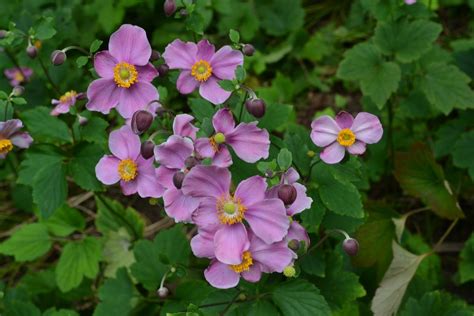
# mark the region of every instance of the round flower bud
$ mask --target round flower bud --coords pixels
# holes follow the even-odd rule
[[[155,144],[151,141],[146,141],[141,144],[141,154],[144,159],[148,159],[154,156],[154,152]]]
[[[176,2],[173,0],[166,0],[164,3],[164,11],[166,16],[168,17],[172,15],[176,11],[177,7]]]
[[[169,66],[166,64],[162,64],[157,67],[157,70],[159,74],[159,76],[164,76],[168,73],[169,69]]]
[[[316,154],[314,151],[310,150],[307,152],[307,156],[311,158],[313,158]]]
[[[169,294],[169,290],[165,287],[160,287],[157,291],[158,296],[161,298],[166,298]]]
[[[173,179],[173,183],[177,189],[181,189],[185,175],[184,172],[180,171],[178,171],[174,174]]]
[[[291,277],[295,277],[296,273],[296,271],[294,267],[292,266],[288,266],[284,268],[283,273],[286,277],[290,278]]]
[[[253,45],[249,44],[245,44],[243,48],[242,49],[243,54],[247,56],[253,56],[254,52],[255,54],[255,49]]]
[[[155,61],[161,58],[161,54],[156,50],[152,50],[152,53],[150,57],[150,61]]]
[[[150,112],[143,110],[139,110],[134,113],[132,117],[131,123],[131,127],[134,133],[138,135],[143,133],[143,132],[147,131],[153,122],[154,118],[152,114]]]
[[[290,205],[296,200],[297,196],[297,192],[293,185],[286,184],[282,184],[278,190],[278,197],[283,201],[285,205]]]
[[[238,300],[240,301],[244,301],[248,298],[247,297],[244,293],[240,293],[238,297]]]
[[[356,239],[350,238],[348,238],[344,240],[342,245],[343,249],[349,256],[353,256],[357,255],[359,247],[358,241]]]
[[[191,156],[185,159],[185,166],[187,169],[191,169],[195,166],[199,164],[199,160],[196,158]]]
[[[8,34],[8,31],[4,30],[0,30],[0,39],[1,39],[5,38]]]
[[[19,85],[17,86],[15,86],[12,91],[13,96],[17,96],[15,97],[21,96],[24,92],[25,88],[23,86]]]
[[[294,239],[292,239],[292,241],[291,239],[289,243],[288,241],[288,247],[292,250],[297,251],[300,247],[300,242],[298,240]]]
[[[261,99],[255,98],[251,98],[253,99],[248,99],[245,103],[246,108],[248,112],[252,115],[257,118],[261,118],[265,115],[266,107],[266,106],[265,102]]]
[[[88,119],[86,117],[79,115],[77,115],[79,124],[82,126],[86,125],[88,123]]]
[[[67,57],[66,53],[60,50],[56,50],[52,52],[51,56],[51,60],[52,64],[56,66],[59,65],[63,64],[67,58]]]
[[[26,52],[29,57],[33,59],[36,58],[38,51],[36,47],[32,45],[28,45],[27,49],[26,47]]]
[[[82,100],[87,98],[87,95],[85,93],[81,92],[76,95],[76,100]]]

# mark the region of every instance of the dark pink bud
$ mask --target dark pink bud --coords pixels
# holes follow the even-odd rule
[[[56,66],[59,65],[63,64],[67,58],[66,53],[60,50],[56,50],[52,52],[51,56],[51,60],[52,64]]]
[[[242,49],[243,54],[247,56],[253,56],[254,52],[255,54],[255,49],[253,45],[249,44],[245,44],[243,48]]]
[[[173,183],[177,189],[181,189],[183,181],[185,176],[184,172],[180,171],[178,171],[174,174],[173,179]]]
[[[191,169],[192,168],[200,163],[198,159],[194,157],[189,157],[185,159],[185,166],[187,169]]]
[[[161,54],[156,50],[152,50],[152,53],[150,57],[150,61],[155,61],[161,58]]]
[[[86,125],[88,123],[88,119],[85,117],[78,114],[78,116],[77,114],[79,124],[82,126]]]
[[[36,47],[32,45],[28,45],[27,49],[26,47],[26,52],[29,57],[33,59],[36,58],[38,51]]]
[[[359,249],[359,245],[356,239],[350,238],[348,238],[344,240],[342,245],[343,249],[349,256],[353,256],[357,255]]]
[[[168,73],[169,69],[169,66],[166,64],[162,64],[157,67],[157,70],[159,74],[159,76],[164,76]]]
[[[166,287],[162,286],[164,287],[160,287],[157,291],[158,296],[161,298],[165,298],[169,295],[169,291]]]
[[[153,122],[154,118],[152,114],[150,112],[143,110],[139,110],[134,113],[132,117],[131,124],[132,129],[134,133],[138,135],[143,133],[143,132],[147,131]]]
[[[255,98],[251,98],[253,99],[248,99],[245,103],[246,108],[248,112],[252,115],[257,118],[260,118],[264,116],[266,110],[266,106],[265,102],[261,99]]]
[[[164,3],[164,11],[166,16],[168,17],[172,15],[173,15],[177,8],[176,2],[173,0],[166,0]]]
[[[87,95],[85,93],[81,92],[76,95],[76,100],[82,100],[87,98]]]
[[[278,190],[278,197],[283,201],[285,205],[290,205],[295,201],[297,196],[297,192],[293,185],[286,184],[282,184]]]
[[[151,141],[146,141],[141,144],[141,154],[144,159],[148,159],[154,156],[154,152],[155,144]]]

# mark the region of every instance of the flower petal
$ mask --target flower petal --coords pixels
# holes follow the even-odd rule
[[[338,125],[341,129],[345,129],[349,128],[350,129],[353,123],[353,119],[352,115],[347,112],[343,111],[341,111],[336,115],[335,120]]]
[[[232,159],[232,158],[230,153],[226,146],[220,144],[218,152],[216,152],[212,160],[212,165],[215,166],[222,168],[226,168],[233,164]]]
[[[143,82],[143,81],[147,82],[151,82],[152,80],[158,76],[158,72],[156,68],[150,63],[147,64],[143,66],[137,66],[136,69],[138,73],[138,81]]]
[[[288,243],[292,240],[303,241],[305,242],[305,247],[308,248],[310,244],[310,239],[304,227],[300,225],[297,221],[293,220],[288,231],[288,234],[285,239]]]
[[[192,73],[188,70],[183,70],[180,74],[177,80],[177,87],[178,91],[182,94],[187,94],[191,93],[198,87],[199,83],[191,74]]]
[[[265,268],[261,270],[263,270],[266,272],[277,272],[281,273],[285,267],[289,265],[293,259],[293,253],[287,246],[286,240],[280,242],[269,244],[265,243],[265,241],[260,238],[255,234],[249,234],[251,244],[250,251],[254,260],[255,261],[260,263]]]
[[[210,138],[198,138],[195,142],[195,149],[198,154],[202,157],[207,158],[213,158],[215,154],[215,152],[210,142]]]
[[[231,146],[239,158],[249,163],[253,163],[259,160],[268,158],[270,145],[269,134],[267,130],[258,128],[255,121],[251,123],[240,123],[233,131],[226,135],[226,143]]]
[[[207,61],[209,62],[213,56],[215,52],[215,47],[207,40],[203,39],[197,43],[197,49],[196,60],[202,60]]]
[[[247,210],[245,213],[245,218],[251,227],[253,232],[267,243],[271,243],[281,241],[287,233],[289,226],[289,220],[286,214],[286,210],[283,202],[279,199],[266,199],[251,205],[247,206]]]
[[[29,148],[33,141],[33,138],[26,132],[17,132],[10,137],[10,141],[12,142],[14,146],[21,148]]]
[[[334,164],[338,163],[344,158],[345,152],[345,148],[338,143],[334,142],[323,150],[320,154],[320,158],[325,162],[328,164]]]
[[[225,79],[230,80],[235,78],[235,71],[238,65],[243,65],[243,54],[239,51],[233,49],[229,46],[224,46],[215,53],[210,62],[212,69],[213,74],[220,79]]]
[[[110,133],[109,140],[109,148],[113,155],[117,157],[122,160],[126,159],[130,159],[135,160],[140,154],[141,143],[139,136],[134,134],[129,126],[125,125],[121,127],[121,128]]]
[[[197,50],[197,44],[190,42],[184,42],[178,39],[176,39],[165,48],[165,52],[163,53],[163,57],[167,65],[172,69],[185,69],[190,70],[196,61]]]
[[[226,134],[231,132],[235,127],[235,123],[231,110],[227,108],[223,108],[215,113],[212,120],[212,123],[214,127],[216,133],[220,132],[226,135]]]
[[[227,265],[222,263],[217,260],[213,260],[210,265],[204,272],[205,278],[213,287],[221,289],[225,289],[232,288],[238,285],[240,279],[240,275],[234,271]]]
[[[217,228],[221,226],[220,221],[217,215],[217,211],[216,206],[217,202],[216,198],[201,198],[198,208],[192,215],[192,221],[201,229],[205,228],[206,229],[212,229],[216,230]]]
[[[162,165],[168,168],[175,169],[183,169],[185,166],[185,160],[190,157],[194,150],[194,147],[191,139],[183,137],[176,135],[171,135],[166,142],[158,146],[156,146],[154,151],[155,159]]]
[[[214,236],[215,254],[216,258],[221,262],[227,264],[240,264],[242,261],[242,256],[243,252],[249,249],[249,242],[247,234],[247,231],[242,223],[238,223],[231,225],[224,225],[216,232]]]
[[[120,88],[116,85],[113,79],[97,79],[92,82],[89,86],[87,92],[88,103],[86,104],[86,108],[90,111],[96,111],[100,112],[104,114],[108,114],[112,108],[116,107],[121,97],[121,92]]]
[[[297,196],[295,201],[288,207],[287,211],[287,215],[292,216],[310,208],[312,204],[312,198],[308,197],[306,193],[307,188],[303,185],[298,183],[294,183],[293,185],[297,192]]]
[[[261,272],[260,264],[256,263],[255,263],[251,266],[250,266],[249,270],[245,271],[242,272],[241,275],[246,281],[254,283],[259,281],[261,278],[262,270]]]
[[[114,68],[118,62],[108,51],[103,51],[96,53],[94,57],[94,67],[98,75],[103,78],[109,79],[113,79],[114,77]]]
[[[267,188],[267,184],[264,178],[260,176],[253,176],[241,182],[237,187],[235,193],[235,197],[239,199],[244,206],[251,205],[258,202],[262,201],[265,197],[265,192]]]
[[[7,139],[8,139],[14,134],[20,130],[23,126],[23,124],[21,120],[17,119],[12,119],[2,122],[0,122],[0,138]]]
[[[122,180],[121,182],[120,180],[120,184],[122,191],[122,193],[127,196],[137,193],[138,189],[138,185],[137,181],[132,180],[127,182]]]
[[[325,115],[318,118],[312,122],[311,126],[312,130],[310,135],[312,140],[314,144],[320,147],[324,147],[336,141],[340,128],[334,119],[326,115]]]
[[[111,36],[109,42],[109,53],[119,61],[117,62],[126,62],[134,65],[143,66],[147,64],[151,55],[152,50],[145,31],[143,28],[134,25],[124,24],[115,32]]]
[[[191,248],[193,253],[196,257],[205,258],[210,258],[210,259],[215,257],[214,250],[214,237],[215,231],[211,230],[204,229],[200,229],[197,235],[191,239]]]
[[[125,118],[131,118],[136,111],[147,108],[146,107],[151,101],[159,99],[159,95],[157,90],[151,83],[147,82],[137,82],[129,88],[120,88],[121,90],[120,100],[117,109],[121,116]]]
[[[120,180],[120,176],[118,172],[118,167],[120,160],[113,156],[103,156],[98,163],[95,168],[96,176],[98,180],[104,184],[109,185],[115,184]]]
[[[211,76],[206,82],[201,83],[199,90],[200,95],[205,99],[214,104],[221,104],[225,102],[230,96],[231,92],[225,90],[218,85],[218,80],[215,76]]]
[[[382,138],[383,132],[383,128],[380,121],[377,116],[370,113],[364,112],[360,112],[355,118],[351,130],[355,133],[356,139],[369,144],[377,143]]]
[[[364,142],[360,141],[357,140],[353,145],[348,147],[347,149],[350,154],[356,155],[360,155],[364,153],[366,149],[366,145]]]
[[[136,162],[138,165],[138,174],[135,180],[137,183],[137,190],[140,197],[145,198],[151,197],[156,198],[162,197],[165,189],[160,183],[157,175],[156,170],[153,165],[153,158],[146,160],[140,156],[139,157]]]
[[[193,196],[194,197],[211,197],[218,198],[229,193],[231,178],[230,172],[226,169],[213,166],[208,166],[198,165],[191,169],[184,179],[182,187],[184,194]]]
[[[173,122],[173,134],[185,137],[189,137],[194,140],[195,140],[196,136],[196,134],[199,129],[192,124],[191,123],[194,119],[194,117],[188,114],[177,114]]]
[[[175,188],[170,188],[164,193],[163,197],[164,203],[164,207],[167,214],[171,217],[177,222],[191,222],[193,212],[198,208],[199,204],[199,199],[184,195],[182,191]]]
[[[176,171],[176,169],[169,169],[163,166],[161,166],[157,168],[156,174],[161,185],[167,189],[175,188],[174,184],[173,183],[173,177]]]

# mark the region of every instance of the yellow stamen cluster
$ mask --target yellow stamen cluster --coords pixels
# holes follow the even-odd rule
[[[21,72],[22,71],[17,71],[14,75],[14,79],[20,83],[24,81],[25,79],[25,78]]]
[[[135,66],[125,62],[119,62],[114,68],[114,80],[116,84],[120,87],[125,88],[130,88],[133,84],[137,82],[138,74],[137,70],[136,70]]]
[[[212,74],[212,68],[210,64],[206,61],[201,59],[194,64],[191,69],[191,75],[198,81],[203,82],[207,81]]]
[[[242,273],[240,272],[248,271],[253,264],[253,259],[250,252],[249,251],[245,251],[242,256],[242,263],[241,263],[237,265],[230,265],[229,267],[234,271],[237,273]]]
[[[118,172],[120,176],[120,177],[123,181],[127,182],[131,181],[135,179],[138,173],[137,171],[138,167],[136,163],[131,159],[125,159],[120,162],[118,166]]]
[[[209,139],[210,144],[214,151],[214,152],[218,152],[219,150],[219,145],[225,143],[225,136],[224,134],[219,132],[220,133],[217,133]]]
[[[343,129],[338,133],[337,142],[341,145],[345,147],[349,147],[349,146],[353,145],[356,140],[355,134],[349,129],[347,128],[345,129]]]
[[[9,152],[13,149],[13,145],[11,141],[8,139],[0,139],[0,154],[5,154]]]
[[[66,103],[71,101],[71,99],[76,97],[77,96],[77,92],[73,90],[66,92],[65,94],[61,96],[59,101],[62,103]]]
[[[216,206],[218,214],[219,219],[222,224],[230,225],[242,222],[244,218],[244,214],[246,210],[246,206],[242,205],[240,199],[236,199],[231,196],[229,197],[222,197],[217,200],[217,204]],[[232,206],[233,204],[233,210]]]

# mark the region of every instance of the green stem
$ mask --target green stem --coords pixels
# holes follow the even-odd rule
[[[243,113],[244,112],[244,108],[246,100],[247,100],[248,93],[246,90],[245,94],[240,110],[239,117],[238,122],[239,120],[239,124],[241,122]]]
[[[459,218],[458,218],[454,220],[442,236],[438,241],[433,248],[433,252],[436,252],[441,244],[442,244],[447,237],[451,232],[459,220]]]
[[[52,86],[53,89],[57,94],[59,97],[61,94],[61,93],[58,87],[54,82],[50,76],[50,75],[45,65],[40,56],[38,56],[38,59],[42,69],[47,79]]]

